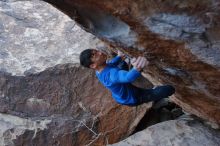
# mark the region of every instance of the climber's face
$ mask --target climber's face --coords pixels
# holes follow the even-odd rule
[[[96,69],[97,67],[102,66],[106,64],[107,56],[106,54],[98,50],[93,49],[92,52],[91,58],[90,58],[92,62],[92,65],[91,63],[90,68]]]

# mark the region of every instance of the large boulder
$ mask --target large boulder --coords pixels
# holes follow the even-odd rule
[[[98,39],[82,30],[69,18],[49,5],[41,1],[6,1],[0,1],[0,146],[27,146],[36,145],[49,146],[60,145],[64,146],[97,145],[103,145],[116,142],[124,138],[130,134],[148,109],[150,108],[151,104],[147,104],[137,107],[120,106],[112,100],[111,95],[97,80],[94,72],[79,66],[78,56],[81,50],[90,47],[96,47],[100,45]]]
[[[176,120],[172,120],[160,123],[152,126],[142,131],[137,133],[122,141],[118,143],[110,145],[108,146],[219,146],[220,144],[220,131],[209,128],[209,127],[197,119],[190,118],[188,117],[189,118],[184,118]]]
[[[93,35],[86,32],[76,25],[76,23],[67,16],[56,9],[52,7],[48,4],[44,2],[36,1],[20,1],[6,2],[0,1],[0,70],[6,72],[10,73],[13,75],[22,75],[39,72],[49,67],[54,66],[58,64],[73,63],[79,63],[79,53],[86,48],[93,47],[102,46],[99,40]]]
[[[145,70],[145,76],[155,84],[171,83],[176,87],[176,96],[172,99],[185,110],[198,116],[213,122],[220,124],[220,35],[220,2],[215,0],[198,0],[192,1],[188,0],[182,1],[178,0],[174,1],[168,0],[108,0],[101,1],[93,0],[43,0],[53,5],[76,21],[82,28],[98,37],[113,46],[117,46],[125,53],[129,56],[145,55],[151,63]]]
[[[36,144],[46,146],[57,144],[68,146],[69,145],[85,145],[90,143],[96,145],[105,145],[107,141],[110,143],[116,142],[132,133],[135,127],[144,115],[146,110],[150,108],[150,104],[146,104],[139,107],[133,107],[133,108],[116,104],[111,97],[111,95],[98,81],[95,77],[95,73],[92,71],[73,64],[66,64],[50,68],[40,73],[26,76],[14,76],[4,73],[0,73],[0,87],[1,91],[0,98],[0,114],[0,128],[1,142],[3,146],[9,144],[30,146],[28,145]]]

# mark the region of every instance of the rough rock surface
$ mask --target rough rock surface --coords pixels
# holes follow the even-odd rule
[[[40,72],[49,67],[55,66],[56,64],[73,63],[77,63],[79,54],[83,49],[91,47],[95,47],[99,45],[102,45],[98,39],[94,36],[84,31],[76,25],[76,23],[67,16],[56,9],[50,6],[49,4],[37,1],[24,1],[4,2],[0,1],[0,70],[6,72],[12,73],[12,75],[24,75],[24,74]]]
[[[63,146],[100,145],[104,145],[108,143],[114,143],[127,136],[132,132],[151,104],[132,108],[116,104],[112,99],[110,94],[103,86],[99,84],[92,71],[81,67],[77,64],[72,64],[78,62],[78,55],[82,49],[92,46],[99,46],[100,44],[96,38],[77,27],[72,20],[49,5],[41,1],[25,1],[5,0],[0,2],[0,146],[30,146],[34,145],[51,146]]]
[[[220,124],[220,0],[187,0],[183,1],[179,0],[174,1],[170,0],[107,0],[102,1],[92,0],[43,0],[53,5],[77,21],[78,24],[87,31],[92,33],[113,46],[121,47],[124,52],[131,56],[136,56],[141,54],[147,57],[151,65],[145,70],[146,76],[154,83],[172,83],[176,88],[176,97],[172,99],[187,111],[201,117],[216,123]]]
[[[160,123],[152,126],[142,131],[137,133],[122,141],[118,143],[108,146],[219,146],[220,144],[220,131],[214,130],[210,128],[209,128],[201,122],[197,120],[193,119],[187,119],[189,118],[185,119],[172,120]]]
[[[116,104],[111,97],[110,93],[98,82],[93,71],[83,68],[73,64],[68,64],[64,65],[59,65],[48,69],[40,73],[26,76],[14,76],[4,73],[0,73],[0,113],[5,113],[0,115],[0,127],[1,145],[21,145],[26,146],[38,144],[43,146],[60,145],[65,146],[76,145],[76,146],[89,144],[96,145],[103,145],[116,142],[130,134],[143,116],[148,108],[150,108],[150,104],[146,104],[142,106],[133,108]]]

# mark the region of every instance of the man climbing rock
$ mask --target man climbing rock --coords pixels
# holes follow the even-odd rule
[[[93,49],[88,49],[81,52],[80,57],[80,64],[85,67],[93,69],[96,71],[96,75],[100,82],[107,88],[111,91],[112,95],[116,102],[123,105],[134,106],[138,105],[152,101],[158,101],[161,99],[166,98],[171,95],[175,93],[175,88],[170,85],[159,86],[155,88],[149,89],[145,89],[137,87],[133,85],[132,86],[132,82],[136,80],[141,74],[142,69],[147,65],[148,65],[148,62],[145,57],[141,57],[135,58],[131,60],[131,63],[133,67],[132,69],[128,71],[124,70],[117,66],[122,60],[124,56],[124,54],[119,51],[117,56],[111,60],[107,62],[107,55],[101,51]]]

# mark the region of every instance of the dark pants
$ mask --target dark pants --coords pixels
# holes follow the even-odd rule
[[[137,105],[139,105],[143,103],[146,103],[152,101],[157,101],[163,98],[168,98],[166,97],[170,96],[175,93],[175,88],[173,86],[169,85],[166,85],[162,86],[157,86],[156,88],[152,89],[142,89],[142,90],[137,100],[138,100]]]

